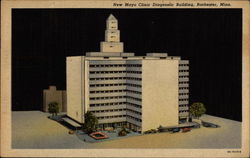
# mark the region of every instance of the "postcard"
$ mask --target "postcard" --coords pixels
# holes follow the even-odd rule
[[[249,157],[249,19],[249,1],[166,1],[98,0],[94,1],[86,0],[40,0],[36,1],[22,0],[2,0],[1,5],[1,157],[8,157]]]

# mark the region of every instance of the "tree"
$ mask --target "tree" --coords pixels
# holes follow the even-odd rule
[[[199,119],[199,117],[201,117],[206,111],[206,109],[203,103],[197,102],[195,103],[194,103],[190,106],[189,110],[191,115]]]
[[[127,132],[125,128],[121,129],[118,133],[118,136],[126,136],[127,134]]]
[[[98,122],[98,119],[94,116],[96,115],[93,115],[90,111],[87,111],[86,115],[85,113],[85,122],[83,126],[83,128],[88,134],[93,132],[96,131]]]
[[[49,103],[48,107],[49,105],[48,110],[50,114],[51,112],[52,116],[58,115],[57,114],[59,111],[59,107],[57,102],[53,102]]]

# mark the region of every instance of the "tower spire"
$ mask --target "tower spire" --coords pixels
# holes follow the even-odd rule
[[[112,15],[114,14],[110,14],[107,20],[118,20]]]
[[[120,31],[118,29],[118,21],[115,17],[114,15],[110,14],[106,21],[105,39],[105,41],[103,42],[101,42],[101,52],[119,52],[119,53],[123,52],[123,42],[120,42]]]
[[[119,42],[120,40],[120,31],[118,29],[118,21],[111,13],[110,16],[107,18],[106,23],[105,39],[105,41],[110,42]]]

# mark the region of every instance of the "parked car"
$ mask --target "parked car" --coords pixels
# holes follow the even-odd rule
[[[154,129],[149,130],[152,132],[150,133],[157,133],[157,131],[158,130]]]
[[[146,134],[157,133],[157,130],[155,129],[151,129],[144,132],[144,134]]]
[[[172,131],[172,133],[175,133],[180,131],[180,129],[178,128],[174,128]]]
[[[152,132],[148,130],[149,131],[144,131],[143,134],[150,134]]]
[[[191,131],[191,128],[182,128],[182,132],[187,132]]]
[[[74,134],[76,132],[72,130],[68,130],[70,131],[67,133],[72,134]]]
[[[212,128],[217,128],[221,126],[211,123],[202,121],[202,125],[205,127]]]
[[[192,126],[192,128],[200,128],[200,124],[195,124],[197,125]]]

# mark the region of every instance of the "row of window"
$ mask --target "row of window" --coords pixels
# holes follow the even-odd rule
[[[137,98],[129,96],[109,96],[105,97],[90,97],[90,100],[96,100],[111,99],[118,99],[127,98],[132,100],[141,101],[142,99]]]
[[[106,97],[90,97],[90,100],[97,100],[110,99],[118,99],[127,98],[127,96],[110,96]]]
[[[126,104],[130,106],[132,106],[138,108],[142,108],[142,106],[137,104],[127,102]]]
[[[124,86],[128,84],[125,83],[121,83],[117,84],[90,84],[90,87],[100,87],[109,86],[107,87],[114,86]]]
[[[119,80],[126,79],[126,77],[107,77],[103,78],[90,78],[90,80]]]
[[[179,107],[187,107],[189,105],[187,104],[183,104],[179,105]]]
[[[141,81],[142,79],[141,78],[131,77],[106,77],[104,78],[90,78],[91,81],[96,80],[134,80]]]
[[[139,88],[143,86],[135,84],[128,83],[125,85],[132,87],[138,87]]]
[[[120,89],[122,90],[112,90],[98,91],[90,91],[91,94],[96,93],[114,93],[121,92],[125,92],[128,90],[124,89]]]
[[[117,86],[127,86],[125,85],[132,87],[141,87],[141,85],[134,84],[128,83],[118,83],[120,84],[116,83],[118,84],[90,84],[90,87],[102,87],[106,86],[104,87]]]
[[[129,96],[126,96],[126,98],[137,101],[142,101],[142,99]]]
[[[179,101],[188,101],[188,99],[186,98],[184,99],[179,99]]]
[[[90,67],[142,67],[142,65],[140,64],[107,64],[103,65],[90,65]]]
[[[179,90],[188,90],[190,88],[188,87],[179,87]]]
[[[90,100],[96,100],[111,99],[118,99],[127,98],[132,100],[141,101],[142,99],[137,98],[129,96],[109,96],[105,97],[90,97]]]
[[[90,104],[90,107],[93,107],[106,106],[121,105],[126,105],[138,108],[142,108],[142,106],[137,104],[126,102],[112,102],[110,103],[104,103]],[[179,107],[185,107],[189,105],[187,104],[183,104],[179,105]]]
[[[179,76],[179,78],[188,78],[190,76]]]
[[[138,115],[143,115],[141,114],[143,113],[139,112],[129,109],[125,109],[130,112]]]
[[[179,113],[189,112],[188,111],[188,110],[180,110]]]
[[[97,117],[98,120],[105,119],[119,118],[126,117],[139,122],[142,122],[142,120],[129,115],[114,115],[112,116],[107,116]]]
[[[110,112],[124,111],[128,110],[126,109],[108,109],[106,110],[102,110],[90,111],[93,113],[97,113]]]
[[[90,71],[90,74],[106,74],[119,73],[127,73],[127,71]]]
[[[184,95],[188,95],[190,93],[179,93],[180,96]]]
[[[90,104],[90,107],[107,106],[120,105],[127,105],[132,106],[137,108],[141,108],[142,106],[137,104],[126,102],[112,102],[110,103],[104,103]]]
[[[129,115],[127,115],[127,117],[133,120],[140,122],[142,122],[142,120]]]
[[[120,99],[127,98],[132,100],[141,101],[142,101],[142,99],[133,97],[131,96],[108,96],[106,97],[90,97],[90,100],[96,100],[111,99]],[[179,99],[179,101],[185,101],[187,100],[183,100]],[[188,95],[186,94],[181,94],[184,95]]]
[[[130,90],[124,89],[120,89],[122,90],[110,90],[96,91],[90,91],[91,94],[100,93],[114,93],[123,92],[127,92],[137,94],[141,94],[141,92]]]
[[[189,70],[179,70],[179,72],[189,72]]]
[[[90,71],[90,74],[107,74],[120,73],[129,73],[136,74],[140,74],[143,72],[139,71]]]
[[[138,94],[142,94],[142,92],[130,90],[125,90],[129,93]]]
[[[188,84],[190,82],[188,81],[180,81],[179,84]]]
[[[112,102],[108,103],[100,103],[94,104],[90,104],[90,107],[96,107],[103,106],[107,106],[120,105],[124,105],[127,103],[125,102]]]
[[[107,116],[97,117],[98,120],[105,119],[118,118],[126,117],[126,115],[115,115],[111,116]]]
[[[129,109],[109,109],[105,110],[100,110],[90,111],[95,114],[96,113],[112,112],[124,111],[128,111],[135,114],[139,115],[143,115],[141,114],[143,113],[139,112]]]
[[[141,85],[128,83],[118,83],[120,84],[116,83],[118,84],[90,84],[90,87],[103,87],[118,86],[124,86],[137,87],[141,87]]]
[[[131,77],[126,77],[127,80],[134,80],[141,81],[142,79],[141,78]]]
[[[179,66],[189,66],[189,64],[179,64]]]

